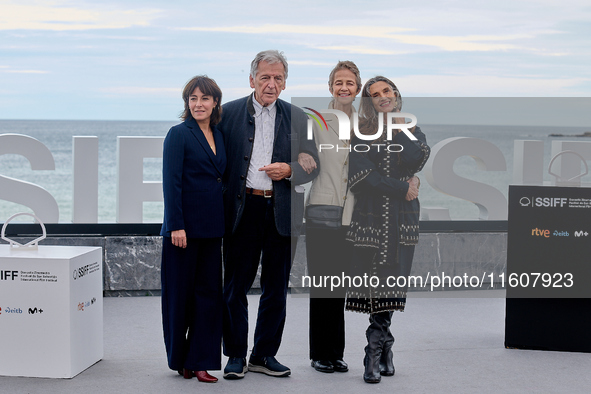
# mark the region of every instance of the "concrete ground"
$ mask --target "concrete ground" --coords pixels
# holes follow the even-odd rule
[[[0,376],[0,393],[181,393],[206,392],[217,393],[299,393],[303,392],[338,393],[368,393],[389,392],[412,393],[514,393],[531,392],[556,393],[588,393],[591,386],[591,354],[504,349],[505,299],[502,291],[484,292],[457,292],[458,298],[409,297],[406,312],[394,314],[392,331],[397,339],[394,347],[395,377],[382,377],[381,384],[365,384],[362,377],[367,315],[347,313],[347,345],[344,358],[351,368],[348,373],[322,374],[311,369],[308,358],[308,298],[291,295],[288,301],[288,317],[281,347],[277,359],[292,369],[292,377],[275,378],[255,373],[247,373],[244,379],[233,381],[223,380],[221,371],[209,371],[221,380],[214,384],[199,383],[196,379],[186,380],[167,368],[161,329],[160,297],[104,298],[104,359],[72,379],[49,379]],[[252,328],[259,296],[249,295]],[[484,298],[466,298],[481,295],[489,296]]]

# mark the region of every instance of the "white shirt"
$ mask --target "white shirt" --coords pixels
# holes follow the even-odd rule
[[[253,104],[255,112],[254,116],[255,128],[254,144],[246,181],[246,187],[255,189],[266,190],[272,189],[272,181],[265,172],[258,169],[271,163],[274,143],[274,137],[275,121],[277,108],[274,102],[266,107],[263,107],[256,99],[253,93]]]

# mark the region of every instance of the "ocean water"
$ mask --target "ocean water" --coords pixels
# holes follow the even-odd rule
[[[0,156],[0,175],[6,176],[33,183],[47,189],[57,202],[60,213],[60,223],[72,223],[73,174],[72,169],[72,136],[98,136],[99,143],[99,222],[116,223],[116,198],[117,160],[116,156],[117,136],[165,136],[170,127],[180,122],[177,121],[70,121],[48,120],[0,120],[0,134],[10,133],[23,134],[39,140],[52,152],[55,163],[55,171],[46,170],[33,171],[27,159],[16,154],[7,154]],[[161,181],[161,159],[146,159],[144,163],[144,181]],[[163,202],[158,202],[144,203],[144,222],[161,222],[163,215]],[[30,209],[21,205],[0,200],[0,223],[16,212],[32,212]],[[23,221],[30,221],[25,216]]]
[[[13,133],[26,135],[35,138],[48,147],[55,159],[55,170],[33,171],[27,159],[15,154],[0,154],[0,175],[27,181],[45,188],[58,203],[61,223],[72,222],[72,136],[96,135],[99,139],[99,223],[114,223],[116,219],[116,136],[165,136],[170,127],[179,122],[172,121],[69,121],[47,120],[0,120],[0,134]],[[507,166],[507,171],[483,171],[478,169],[475,159],[467,155],[454,161],[453,170],[457,175],[495,187],[507,197],[509,184],[513,182],[513,148],[515,140],[544,140],[544,181],[548,182],[552,180],[546,169],[550,161],[551,142],[558,137],[549,137],[550,133],[581,134],[589,129],[566,127],[558,129],[553,127],[513,126],[421,125],[430,146],[449,138],[458,137],[470,137],[489,141],[499,148],[504,155]],[[421,185],[419,198],[423,207],[432,206],[448,208],[452,220],[478,220],[479,210],[473,203],[443,194],[432,188],[423,174],[419,174]],[[145,159],[144,164],[144,181],[161,181],[161,159]],[[161,222],[163,213],[163,202],[144,203],[144,222]],[[16,212],[33,212],[23,205],[0,200],[0,223]],[[591,182],[591,174],[582,178],[584,183]],[[574,139],[578,141],[591,141],[591,139]],[[561,138],[566,141],[573,138]]]

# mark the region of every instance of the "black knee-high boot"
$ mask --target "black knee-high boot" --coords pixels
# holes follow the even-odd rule
[[[366,333],[368,344],[365,348],[365,354],[364,363],[365,369],[363,377],[365,382],[370,383],[379,383],[381,380],[380,367],[380,363],[385,342],[386,342],[389,325],[390,325],[392,312],[379,312],[381,313],[371,314],[369,319],[370,323]]]
[[[395,374],[395,370],[393,362],[393,354],[392,347],[395,340],[393,335],[390,330],[391,320],[393,312],[388,312],[388,316],[384,318],[386,326],[386,337],[383,346],[379,364],[380,368],[380,375],[385,376],[392,376]]]

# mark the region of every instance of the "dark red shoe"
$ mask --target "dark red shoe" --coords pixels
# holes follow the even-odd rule
[[[186,379],[190,379],[194,377],[195,375],[193,371],[187,369],[183,369],[183,377]],[[180,374],[180,371],[179,372]]]
[[[195,375],[200,382],[213,383],[217,382],[218,380],[219,379],[211,375],[206,371],[195,371]]]

